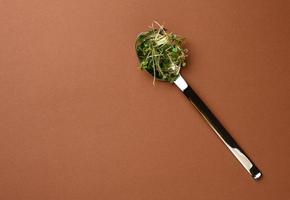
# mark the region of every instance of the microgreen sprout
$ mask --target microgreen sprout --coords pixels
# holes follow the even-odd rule
[[[179,75],[180,69],[186,65],[185,60],[187,56],[187,49],[183,48],[183,38],[173,33],[168,33],[164,27],[157,22],[154,22],[148,31],[140,34],[137,39],[136,44],[136,49],[137,53],[140,63],[140,69],[148,71],[149,73],[153,75],[153,84],[155,83],[155,79],[166,81],[173,82],[177,79]]]

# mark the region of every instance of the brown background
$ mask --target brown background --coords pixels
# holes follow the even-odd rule
[[[289,1],[237,0],[189,1],[164,0],[154,1],[62,0],[58,1],[44,0],[0,0],[0,200],[71,200],[78,199],[119,200],[236,199],[290,199],[290,130],[289,126],[290,110],[290,47]],[[264,173],[264,178],[259,182],[254,182],[213,133],[192,106],[174,85],[162,83],[152,86],[152,77],[136,69],[138,65],[133,46],[137,34],[147,28],[153,20],[157,20],[169,29],[186,37],[190,53],[188,66],[182,74],[198,92]]]

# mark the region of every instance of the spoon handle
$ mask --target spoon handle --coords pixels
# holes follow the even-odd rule
[[[181,74],[174,83],[176,84],[176,85],[184,94],[190,101],[206,121],[213,130],[219,137],[232,153],[242,165],[251,175],[255,180],[259,179],[262,175],[260,171],[245,153],[230,134],[223,126],[220,122],[210,110],[197,94],[186,82],[182,77]]]

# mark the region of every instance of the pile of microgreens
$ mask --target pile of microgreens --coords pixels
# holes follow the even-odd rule
[[[155,79],[158,79],[171,82],[175,81],[179,77],[180,68],[185,66],[187,64],[185,62],[187,50],[182,47],[183,43],[183,38],[175,34],[166,32],[165,28],[156,22],[154,22],[148,31],[140,34],[137,39],[136,44],[136,49],[137,53],[140,63],[140,68],[147,71],[153,75],[153,84],[155,83]],[[157,25],[157,28],[153,25]]]

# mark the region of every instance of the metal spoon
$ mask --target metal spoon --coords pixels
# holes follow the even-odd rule
[[[179,74],[178,78],[173,82],[183,93],[189,100],[205,120],[212,129],[218,136],[242,165],[255,180],[261,179],[262,175],[261,171],[257,168],[253,162],[246,154],[230,134],[224,127],[207,106],[201,99],[197,94],[188,84],[180,74]],[[135,45],[135,50],[137,47],[137,42],[139,36],[147,32],[143,32],[137,37]],[[155,77],[158,80],[165,81],[157,77]],[[152,75],[153,77],[153,73],[148,71]]]

